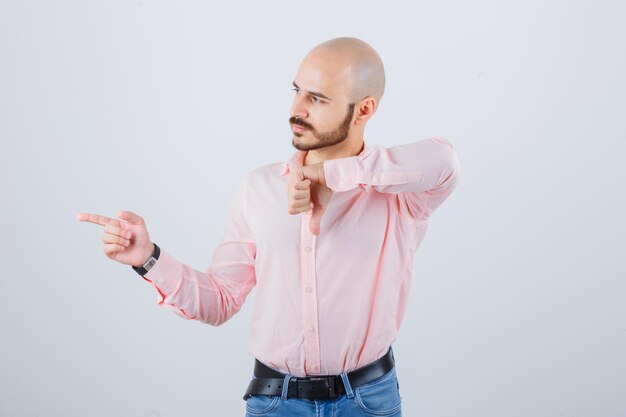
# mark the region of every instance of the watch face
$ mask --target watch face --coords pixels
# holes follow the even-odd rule
[[[153,267],[157,260],[153,257],[151,257],[144,265],[144,269],[147,271],[151,269]]]

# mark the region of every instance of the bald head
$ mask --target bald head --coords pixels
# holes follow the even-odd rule
[[[346,93],[350,98],[352,102],[357,102],[369,96],[379,101],[383,95],[385,86],[385,77],[383,63],[377,52],[367,43],[359,39],[351,37],[338,37],[318,45],[309,52],[303,61],[302,65],[309,64],[324,66],[332,77],[338,77],[346,87]]]

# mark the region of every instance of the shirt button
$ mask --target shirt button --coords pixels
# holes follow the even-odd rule
[[[307,287],[306,290],[307,293],[311,293],[313,291],[312,287]]]
[[[308,328],[309,332],[314,332],[315,330],[316,329],[312,326]]]
[[[339,184],[341,188],[342,186],[342,189],[345,185],[345,181],[341,180]]]
[[[308,246],[304,248],[305,252],[311,252],[312,248],[309,246]]]

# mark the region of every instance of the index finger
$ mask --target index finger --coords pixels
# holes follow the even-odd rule
[[[96,214],[86,213],[79,213],[77,216],[77,220],[85,222],[89,222],[97,224],[104,226],[106,226],[112,219],[108,217]]]

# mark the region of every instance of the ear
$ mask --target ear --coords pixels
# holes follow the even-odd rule
[[[375,112],[377,107],[377,102],[375,98],[369,96],[359,102],[356,106],[356,114],[355,125],[365,124],[369,118],[371,118]]]

